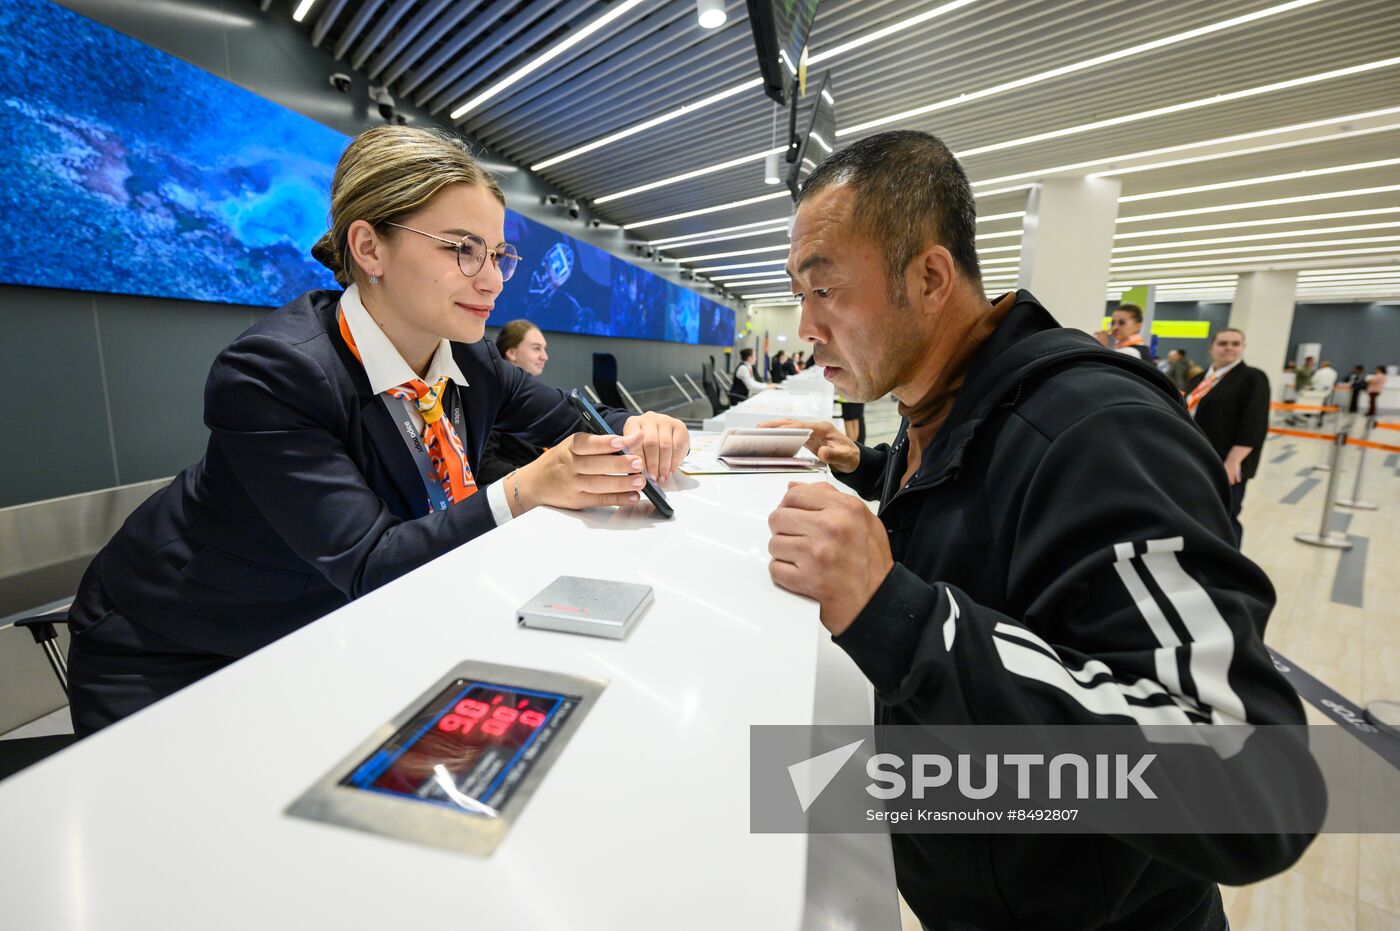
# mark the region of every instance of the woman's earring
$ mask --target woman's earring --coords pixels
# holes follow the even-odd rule
[[[371,284],[378,284],[380,279],[377,275],[371,275],[369,279]]]

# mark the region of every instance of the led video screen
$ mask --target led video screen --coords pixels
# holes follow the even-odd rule
[[[336,286],[330,273],[310,257],[310,248],[326,229],[330,181],[347,136],[47,0],[7,0],[0,4],[0,98],[7,124],[0,147],[10,174],[0,196],[6,222],[0,229],[0,283],[276,307],[310,289]],[[497,303],[496,322],[527,315],[545,330],[692,343],[730,344],[734,331],[733,311],[575,239],[508,211],[506,228],[525,260]]]

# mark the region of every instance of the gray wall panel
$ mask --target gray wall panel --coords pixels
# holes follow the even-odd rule
[[[0,458],[0,507],[98,489],[116,484],[111,439],[102,384],[92,295],[74,292],[0,286],[0,395],[8,400],[0,408],[0,443],[6,451]]]
[[[1295,312],[1289,340],[1289,358],[1295,357],[1299,343],[1316,342],[1322,344],[1322,354],[1343,376],[1360,363],[1371,373],[1377,365],[1400,364],[1400,305],[1392,304],[1345,303],[1299,305]]]
[[[106,296],[98,315],[106,364],[120,482],[129,483],[170,476],[198,460],[204,453],[208,435],[203,423],[203,388],[214,357],[250,324],[247,308],[180,301],[113,296]]]

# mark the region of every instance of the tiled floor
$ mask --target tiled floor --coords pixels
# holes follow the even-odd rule
[[[1400,496],[1400,456],[1376,451],[1367,451],[1360,499],[1380,505],[1378,511],[1335,509],[1333,527],[1348,534],[1356,545],[1347,553],[1295,542],[1294,533],[1318,531],[1329,474],[1309,467],[1326,462],[1332,449],[1323,441],[1272,435],[1267,442],[1259,474],[1249,485],[1242,517],[1245,553],[1268,573],[1277,591],[1277,605],[1266,632],[1266,642],[1346,697],[1360,703],[1383,698],[1400,699]],[[1400,835],[1327,835],[1319,837],[1292,870],[1249,887],[1221,888],[1233,931],[1400,931]],[[900,422],[892,402],[867,404],[868,442],[890,440]],[[1350,499],[1358,450],[1349,447],[1343,459],[1336,497]],[[1377,430],[1374,440],[1400,446],[1400,431]],[[905,910],[903,931],[919,931],[918,921]],[[1305,705],[1311,723],[1330,724],[1315,708]],[[1316,424],[1296,428],[1315,432]]]

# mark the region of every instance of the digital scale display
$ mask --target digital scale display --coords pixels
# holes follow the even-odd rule
[[[457,678],[342,781],[342,785],[448,806],[482,817],[495,818],[581,698],[575,696]]]
[[[335,764],[285,809],[287,815],[476,856],[488,856],[500,845],[607,687],[606,680],[588,676],[465,660],[457,664]]]

